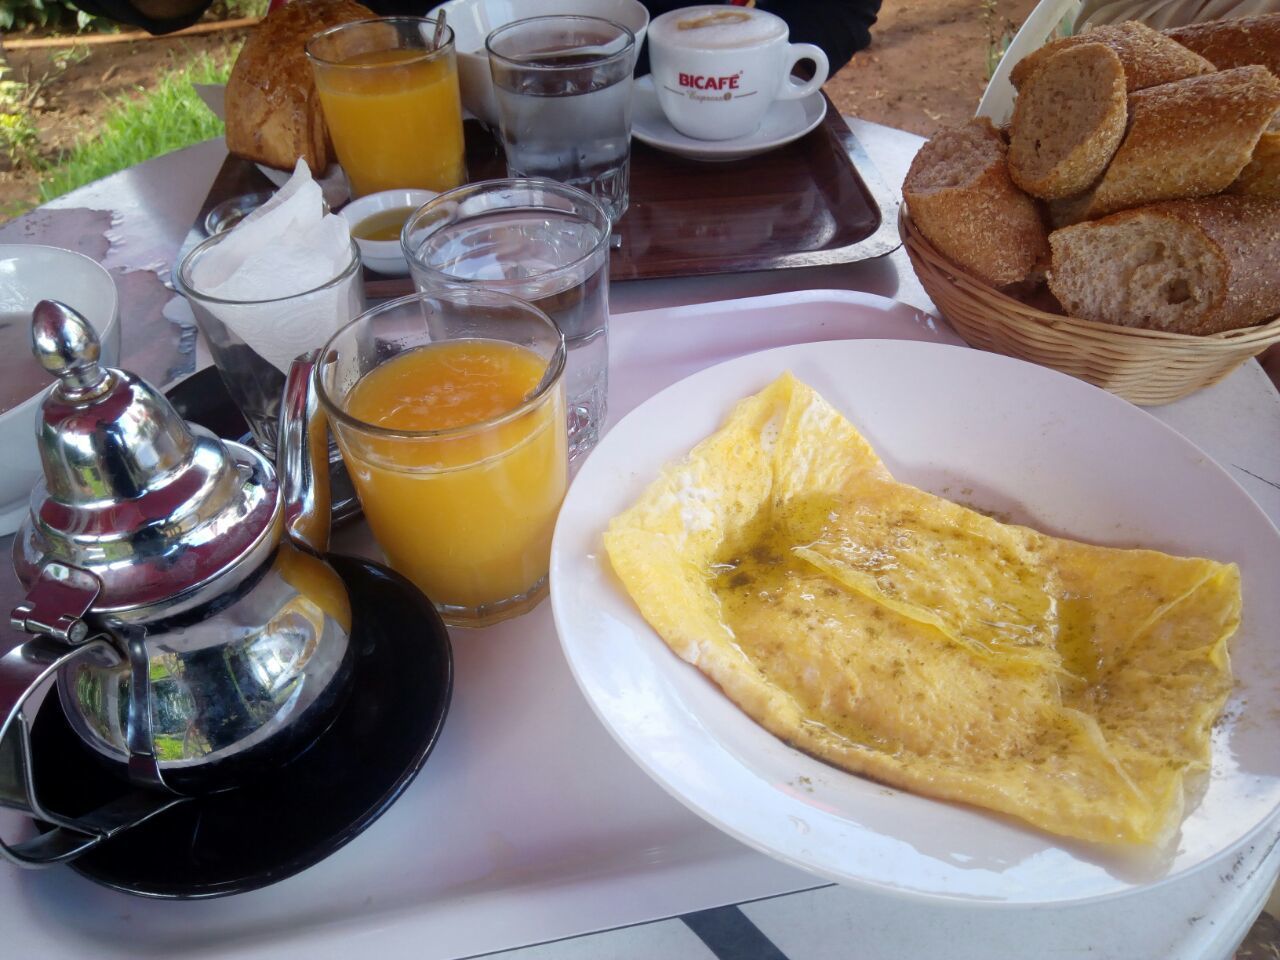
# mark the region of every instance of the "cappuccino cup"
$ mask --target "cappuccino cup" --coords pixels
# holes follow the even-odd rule
[[[758,128],[767,110],[777,100],[801,99],[817,91],[828,77],[829,63],[822,50],[811,44],[790,44],[787,24],[781,18],[762,10],[732,6],[694,6],[673,10],[652,20],[648,34],[652,78],[661,110],[674,128],[686,136],[702,140],[727,140],[750,135]],[[791,70],[802,59],[814,62],[814,77],[804,84],[792,79]]]

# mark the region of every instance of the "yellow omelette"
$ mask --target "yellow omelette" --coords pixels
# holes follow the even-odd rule
[[[781,739],[840,768],[928,796],[987,807],[1054,833],[1102,843],[1160,843],[1169,837],[1181,822],[1185,778],[1209,767],[1211,728],[1233,686],[1226,643],[1237,627],[1242,602],[1235,564],[1081,544],[1003,523],[895,480],[857,430],[808,386],[786,375],[738,405],[722,428],[656,478],[637,503],[612,521],[604,538],[610,561],[644,616],[675,653],[704,672],[748,715]]]

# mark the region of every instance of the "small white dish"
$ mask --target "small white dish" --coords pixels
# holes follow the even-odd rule
[[[747,136],[721,141],[700,140],[683,135],[671,125],[660,107],[651,75],[635,80],[633,99],[632,133],[634,138],[652,147],[690,159],[723,162],[741,159],[769,151],[795,141],[817,127],[826,115],[827,101],[820,91],[799,100],[778,100],[770,107],[756,131]]]
[[[464,107],[487,126],[497,129],[498,114],[485,44],[486,38],[496,28],[520,19],[551,15],[579,15],[600,17],[626,26],[634,34],[637,55],[643,43],[649,23],[649,11],[637,0],[449,0],[434,9],[445,9],[448,23],[454,31],[461,97]]]
[[[30,312],[41,299],[56,299],[70,305],[90,322],[101,340],[100,361],[106,366],[115,366],[119,360],[120,334],[117,292],[113,278],[100,264],[84,255],[56,247],[33,244],[0,244],[0,315],[25,317],[29,328]],[[18,403],[0,412],[0,449],[5,453],[0,463],[0,537],[15,531],[28,510],[32,491],[41,476],[41,464],[35,434],[35,422],[42,399],[53,379],[50,375],[43,386]],[[7,350],[0,355],[0,380],[15,376],[21,366],[39,367],[29,348],[25,350]]]
[[[411,213],[438,195],[435,191],[421,189],[397,189],[370,194],[352,201],[340,211],[340,215],[347,221],[360,252],[363,264],[375,272],[390,276],[407,276],[409,271],[398,234],[394,240],[366,240],[356,235],[356,228],[366,219],[381,212],[407,207]]]

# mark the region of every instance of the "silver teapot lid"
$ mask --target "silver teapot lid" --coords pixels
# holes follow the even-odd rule
[[[32,339],[34,356],[58,381],[43,402],[36,430],[44,477],[32,492],[31,508],[14,542],[14,563],[19,577],[28,589],[48,562],[92,572],[102,586],[93,607],[96,612],[135,610],[182,597],[243,562],[255,562],[280,539],[280,519],[275,472],[267,459],[243,445],[222,441],[209,432],[183,421],[164,396],[134,374],[101,366],[98,336],[84,318],[61,302],[41,301],[32,312]]]

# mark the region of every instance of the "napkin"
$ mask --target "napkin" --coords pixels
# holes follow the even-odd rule
[[[300,159],[292,176],[268,202],[245,218],[193,265],[190,281],[196,293],[228,303],[203,301],[199,304],[262,357],[285,373],[295,356],[321,345],[338,327],[353,317],[353,303],[358,305],[359,270],[339,284],[318,290],[350,266],[352,251],[348,225],[342,217],[326,212],[320,187],[312,178],[306,163]]]

